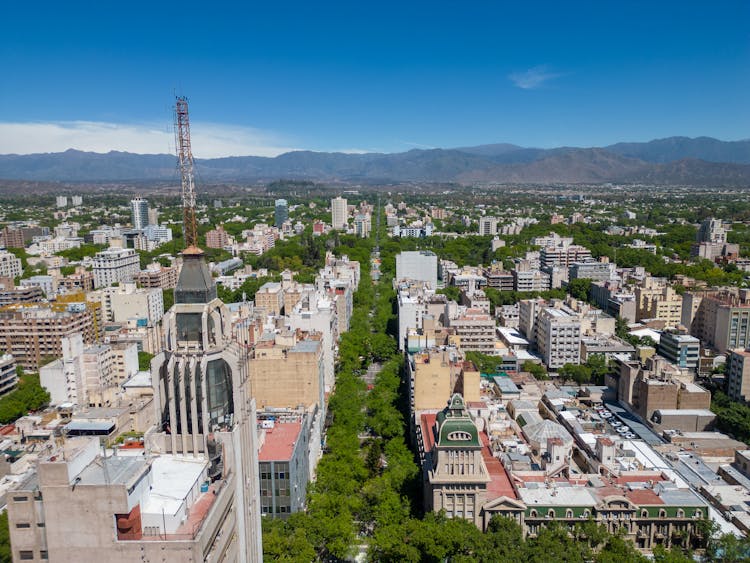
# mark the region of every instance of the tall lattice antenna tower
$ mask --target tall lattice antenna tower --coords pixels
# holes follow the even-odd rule
[[[183,211],[183,231],[185,248],[197,252],[196,198],[194,181],[193,158],[191,147],[190,132],[187,97],[177,96],[174,113],[175,125],[176,148],[180,170],[181,180]]]

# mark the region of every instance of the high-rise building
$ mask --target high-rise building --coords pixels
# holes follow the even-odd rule
[[[67,196],[56,196],[56,206],[59,207],[67,207],[68,203],[68,201]]]
[[[370,235],[371,227],[371,217],[369,213],[365,214],[357,214],[355,218],[354,224],[355,228],[355,234],[360,237],[365,238]]]
[[[62,339],[72,333],[81,332],[85,343],[90,344],[100,339],[103,331],[100,305],[93,303],[72,303],[42,304],[9,306],[0,311],[0,350],[11,350],[19,365],[28,370],[37,370],[42,359],[51,358],[58,358],[62,356]]]
[[[23,271],[21,259],[16,257],[13,253],[7,252],[0,252],[0,277],[10,278],[12,279],[21,275]]]
[[[159,223],[159,210],[156,208],[149,208],[148,211],[148,224],[151,225],[158,225]]]
[[[218,491],[215,503],[222,503],[224,524],[222,543],[233,556],[224,556],[223,561],[262,561],[255,399],[251,397],[248,350],[231,337],[231,315],[222,301],[217,298],[217,290],[202,254],[189,249],[183,253],[183,265],[175,291],[175,304],[164,317],[165,350],[152,361],[152,378],[154,382],[154,399],[157,406],[157,430],[152,437],[154,447],[164,453],[192,458],[208,464],[206,475]]]
[[[346,230],[348,222],[348,204],[347,200],[339,196],[331,200],[332,224],[332,229]]]
[[[214,229],[207,232],[206,235],[206,246],[209,248],[223,248],[229,244],[229,235],[224,229],[222,225],[220,225]]]
[[[481,236],[485,236],[496,235],[498,230],[498,221],[497,217],[490,216],[486,216],[479,219],[479,229],[478,234]]]
[[[131,282],[138,274],[140,269],[140,261],[137,252],[131,248],[110,248],[96,254],[93,259],[94,287],[99,288],[106,287],[115,283]]]
[[[289,216],[288,203],[286,199],[276,199],[275,202],[275,227],[281,229],[283,224],[288,220]]]
[[[580,318],[572,311],[566,307],[546,307],[539,313],[537,321],[537,336],[536,341],[538,349],[548,368],[557,369],[567,363],[580,364],[581,326]]]
[[[139,196],[138,196],[130,201],[131,211],[131,222],[134,229],[142,229],[149,224],[149,208],[147,200]]]
[[[83,200],[82,196],[78,195],[71,197],[71,202],[73,206],[78,206],[82,205]]]
[[[396,281],[401,280],[410,279],[416,281],[423,281],[429,283],[431,289],[435,290],[437,287],[437,258],[436,254],[430,251],[406,251],[399,253],[396,257]]]
[[[721,221],[714,218],[708,218],[702,222],[697,234],[697,242],[722,243],[726,243],[727,232]]]
[[[731,350],[731,353],[727,360],[728,367],[727,378],[727,393],[731,399],[739,401],[746,401],[750,399],[750,351],[741,349]]]
[[[178,270],[176,266],[163,266],[158,263],[152,263],[147,266],[145,270],[143,270],[137,275],[136,280],[140,287],[147,288],[152,288],[171,289],[175,287],[177,282],[177,276]]]

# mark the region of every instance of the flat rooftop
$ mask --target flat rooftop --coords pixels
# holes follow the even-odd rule
[[[291,459],[295,445],[299,437],[302,426],[301,422],[283,422],[276,423],[272,429],[266,429],[265,434],[265,440],[259,451],[259,461],[287,461]]]
[[[176,514],[201,476],[208,467],[208,462],[202,459],[190,458],[168,455],[154,457],[151,466],[152,480],[150,490],[144,499],[141,509],[143,514]]]
[[[112,484],[127,485],[135,478],[146,469],[147,463],[142,457],[129,457],[111,456],[106,458],[98,457],[82,470],[78,477],[80,478],[79,485],[101,485]]]

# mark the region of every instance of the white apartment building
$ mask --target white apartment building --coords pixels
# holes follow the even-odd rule
[[[473,351],[489,355],[495,355],[495,321],[489,313],[479,309],[467,309],[461,312],[457,318],[450,319],[449,323],[451,327],[455,329],[456,335],[460,340],[460,349],[465,352]]]
[[[114,283],[127,282],[131,282],[135,276],[137,276],[140,270],[140,263],[138,253],[133,249],[126,249],[110,248],[96,254],[93,259],[94,287],[99,288],[110,286]]]
[[[514,290],[520,292],[538,292],[550,290],[551,285],[551,279],[548,273],[537,270],[531,270],[525,271],[513,270]]]
[[[495,236],[498,232],[498,218],[493,216],[487,216],[479,218],[479,227],[478,234],[481,236]]]
[[[154,242],[158,245],[171,241],[173,237],[171,228],[165,225],[146,225],[142,230],[145,237],[150,241]]]
[[[11,253],[6,251],[7,252],[0,252],[0,277],[5,277],[14,278],[22,275],[23,270],[21,260]]]
[[[136,283],[128,282],[116,287],[106,287],[91,293],[86,297],[90,301],[96,301],[101,303],[103,320],[110,322],[126,322],[130,319],[146,319],[147,326],[154,326],[161,320],[164,314],[163,291],[159,288],[137,288]]]
[[[113,404],[117,390],[117,371],[118,357],[110,345],[97,345],[85,346],[81,333],[76,333],[62,340],[63,357],[39,369],[41,384],[50,391],[52,404],[60,404],[69,402],[82,406],[101,407]]]
[[[580,245],[570,245],[566,246],[548,246],[541,249],[540,254],[541,267],[548,268],[555,266],[561,266],[565,268],[569,268],[571,264],[578,262],[588,262],[593,260],[592,255],[590,250]]]
[[[134,229],[142,229],[149,224],[148,217],[149,206],[147,200],[139,196],[131,200],[130,204],[131,206],[131,222]]]
[[[577,314],[566,307],[546,307],[540,311],[536,324],[537,336],[537,347],[549,369],[558,369],[567,363],[580,364],[581,330],[581,321]]]
[[[427,282],[432,290],[437,289],[437,257],[433,252],[427,251],[405,251],[396,255],[396,281],[408,279]]]
[[[347,200],[339,196],[331,200],[332,224],[332,228],[335,229],[346,230],[348,222],[348,204]]]

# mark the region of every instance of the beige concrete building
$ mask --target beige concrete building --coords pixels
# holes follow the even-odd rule
[[[252,353],[249,366],[252,394],[259,409],[274,407],[296,408],[301,405],[306,409],[316,405],[321,409],[325,408],[324,393],[324,360],[321,339],[311,339],[297,340],[297,336],[293,333],[286,336],[264,335]]]
[[[269,315],[280,315],[284,304],[284,292],[281,283],[275,282],[268,282],[259,288],[255,295],[255,303],[256,307],[261,308]]]
[[[460,393],[470,401],[478,401],[480,397],[480,374],[474,363],[464,360],[462,354],[454,347],[435,348],[409,356],[407,363],[407,377],[410,383],[410,400],[412,408],[412,412],[435,411],[444,407],[448,399],[455,393]]]
[[[222,225],[220,225],[214,229],[207,232],[206,235],[206,246],[209,248],[215,248],[219,249],[223,248],[229,244],[229,235],[224,229]]]
[[[682,307],[683,301],[682,296],[676,293],[672,287],[666,285],[666,280],[648,277],[640,285],[636,286],[634,291],[637,305],[636,317],[638,321],[645,319],[651,319],[663,321],[666,327],[670,328],[678,326],[682,320]]]
[[[701,340],[704,345],[715,348],[719,353],[738,348],[745,349],[750,347],[750,290],[744,289],[738,290],[732,289],[719,291],[709,291],[698,294],[699,299],[691,298],[691,307],[684,317],[690,314],[697,303],[690,327],[690,333]]]
[[[37,473],[24,481],[7,501],[14,561],[56,561],[64,563],[105,560],[114,563],[170,561],[185,563],[199,561],[215,562],[260,561],[259,549],[255,558],[241,555],[236,529],[240,516],[230,479],[210,481],[210,463],[206,459],[166,455],[128,455],[100,457],[99,438],[70,438],[63,446],[40,459]]]
[[[12,354],[24,369],[37,370],[42,359],[49,358],[58,358],[62,356],[61,338],[80,331],[86,344],[97,342],[102,336],[101,307],[97,304],[71,302],[58,304],[11,305],[0,309],[0,350],[5,350]]]
[[[750,351],[740,349],[732,350],[727,362],[728,363],[727,384],[727,393],[732,400],[741,401],[747,401],[750,397]]]
[[[463,352],[473,351],[491,355],[495,354],[495,344],[496,340],[495,327],[495,320],[489,313],[479,309],[466,309],[456,318],[450,319],[449,325],[455,332],[460,347]]]
[[[178,269],[175,265],[166,267],[156,263],[152,263],[146,267],[146,269],[139,272],[135,279],[139,286],[143,288],[152,288],[171,289],[176,286],[178,274]]]
[[[181,514],[175,530],[165,530],[156,523],[137,525],[134,505],[126,515],[136,540],[148,535],[178,533],[185,522],[192,540],[198,540],[191,557],[200,552],[197,560],[258,562],[262,559],[258,468],[258,449],[255,401],[251,393],[248,348],[239,344],[248,338],[233,338],[231,313],[217,297],[216,287],[201,252],[189,249],[183,253],[183,265],[175,292],[175,304],[164,318],[164,351],[151,362],[157,418],[157,428],[146,436],[146,444],[152,451],[192,458],[204,465],[205,476],[197,480],[214,487],[214,494],[197,498],[193,506],[200,506],[201,499],[205,499],[203,524],[191,522],[190,514]],[[191,504],[187,500],[179,505],[179,510],[186,510]],[[208,533],[201,541],[195,536],[205,529]],[[208,544],[220,542],[215,548]]]

